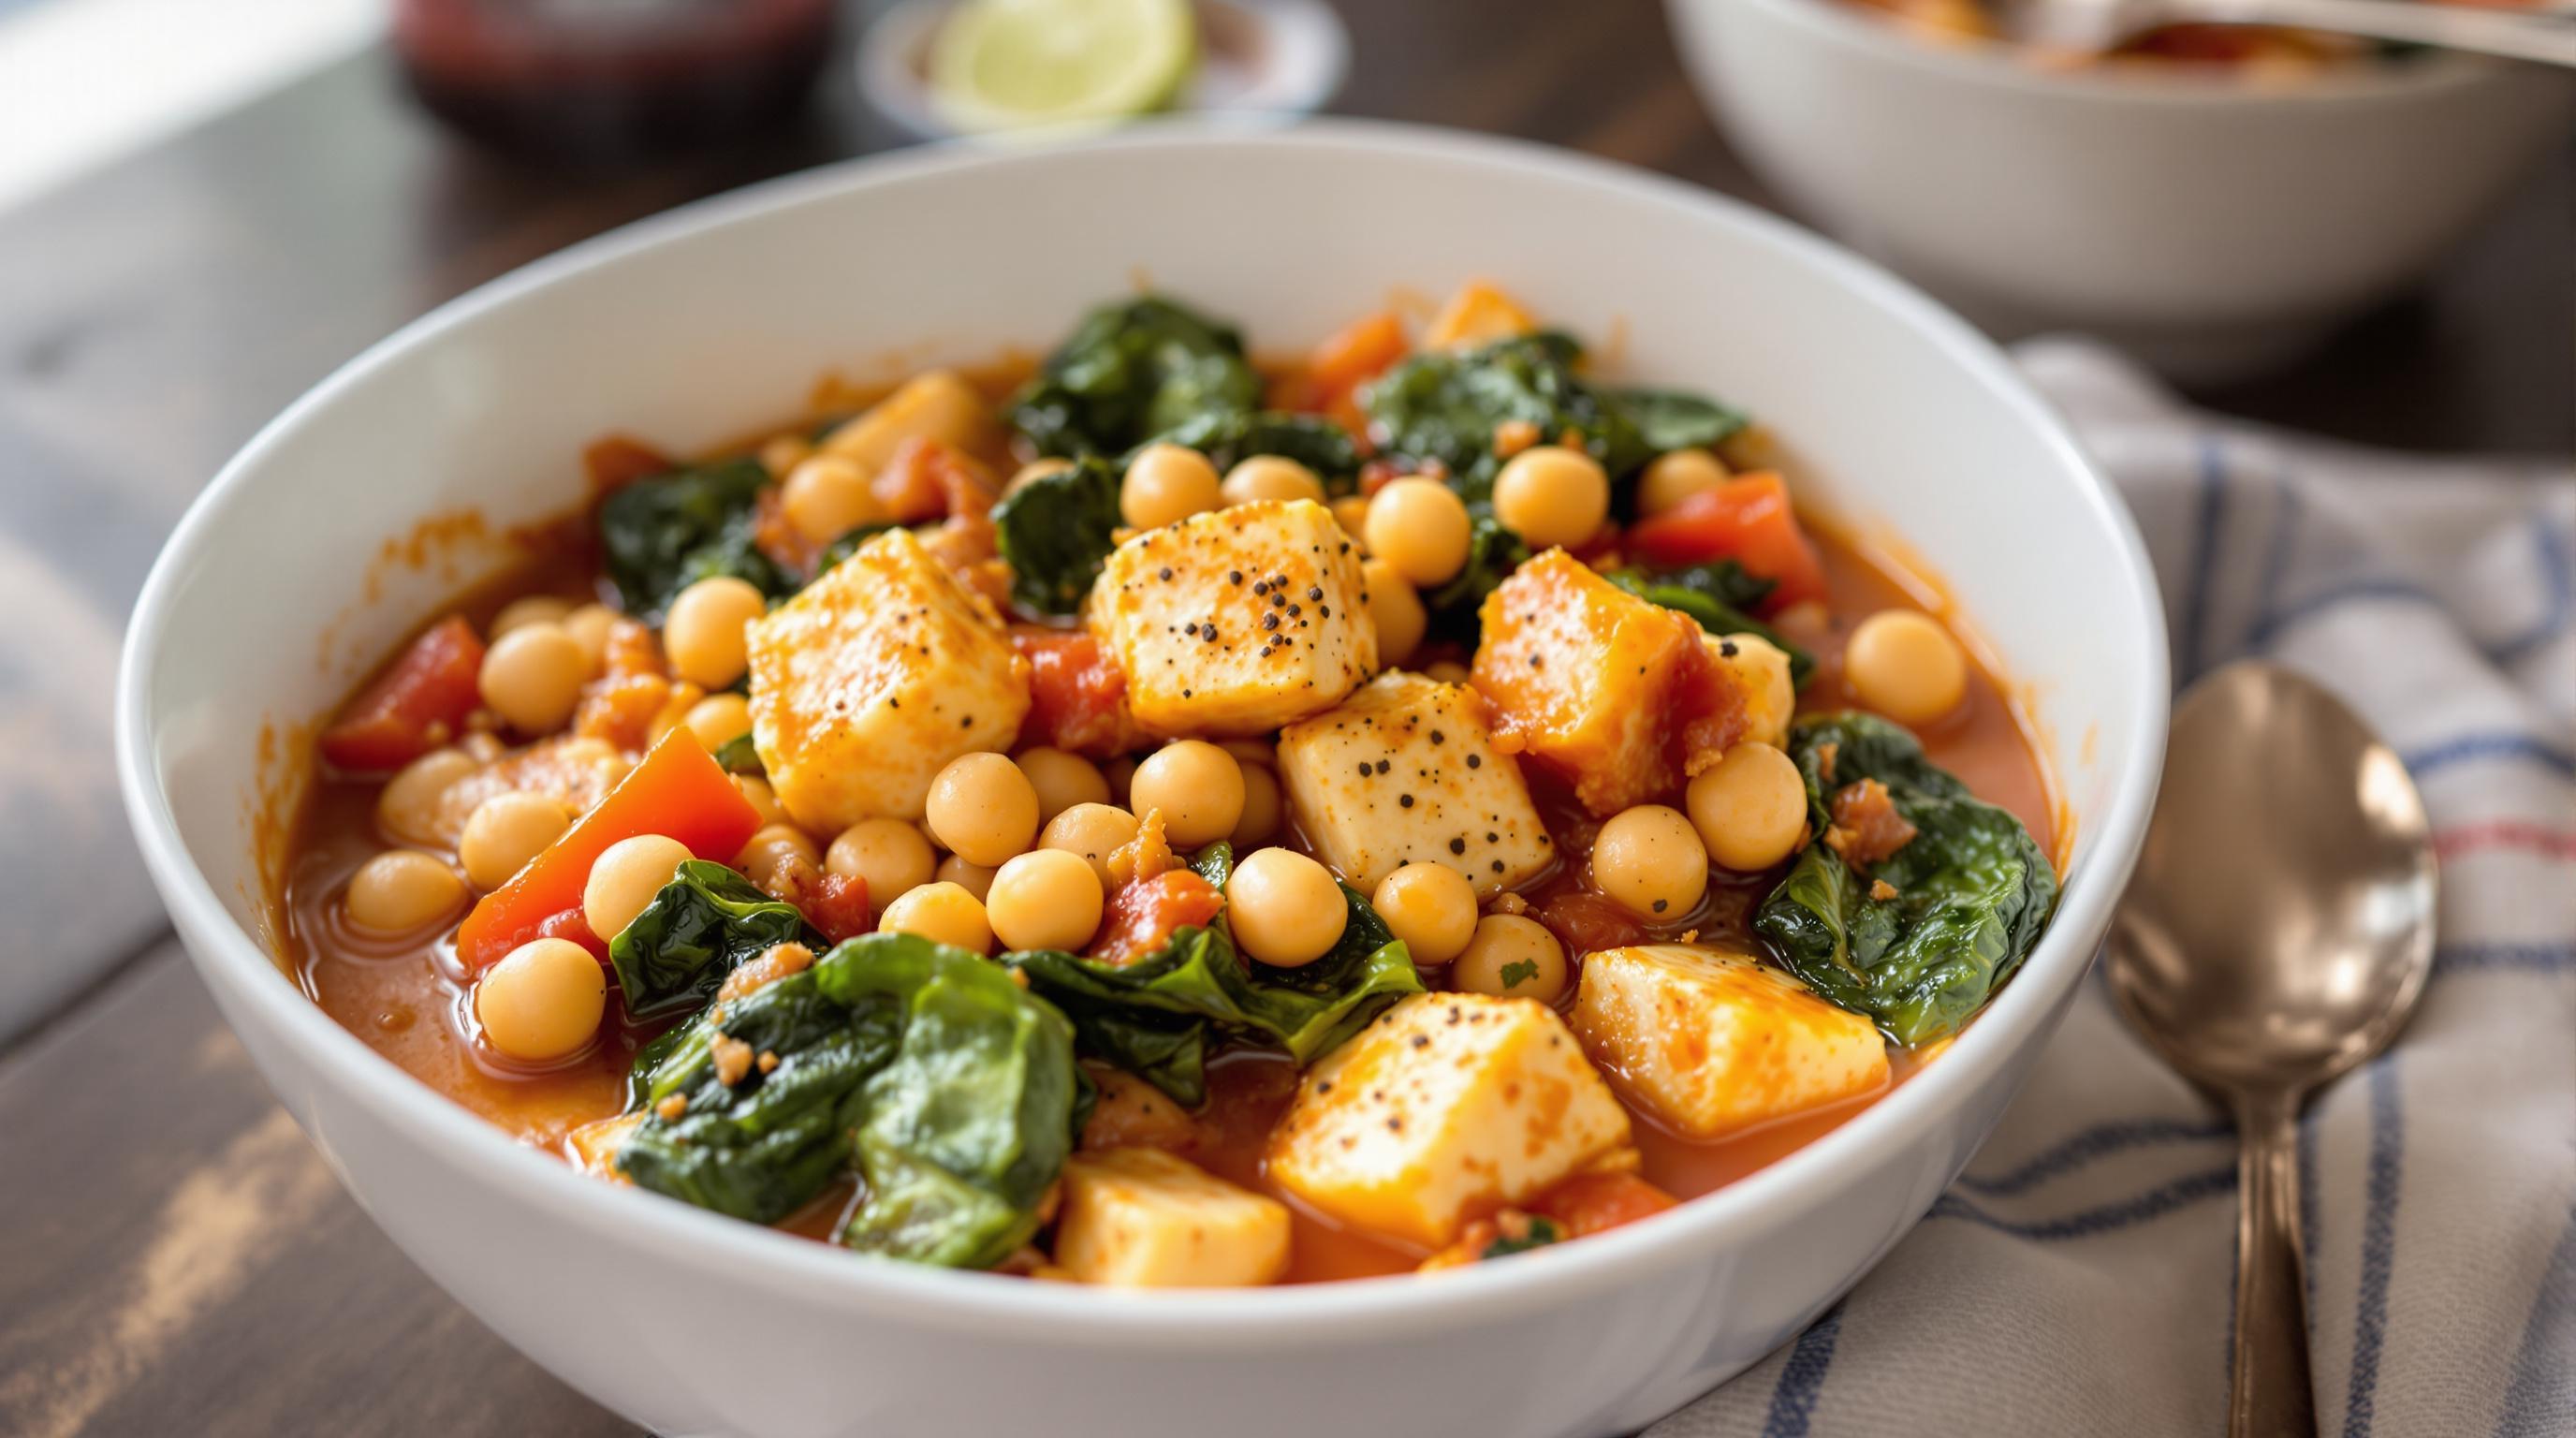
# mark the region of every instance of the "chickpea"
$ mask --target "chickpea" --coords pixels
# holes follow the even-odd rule
[[[1105,889],[1111,882],[1107,861],[1114,851],[1137,838],[1140,822],[1131,812],[1108,804],[1090,803],[1075,805],[1049,822],[1040,837],[1040,848],[1077,854],[1093,867]]]
[[[762,776],[738,774],[731,777],[738,790],[758,814],[763,827],[787,823],[788,817],[783,807],[777,799],[771,785]]]
[[[908,933],[983,955],[991,951],[994,935],[983,904],[962,886],[945,882],[923,884],[899,895],[881,909],[878,931]]]
[[[582,946],[562,938],[541,938],[519,946],[481,975],[474,988],[474,1009],[485,1039],[505,1056],[529,1062],[546,1062],[564,1057],[583,1047],[597,1031],[605,1008],[605,975],[601,964]]]
[[[1471,680],[1471,673],[1466,665],[1453,661],[1443,660],[1430,665],[1424,672],[1427,677],[1441,683],[1453,685],[1468,685]]]
[[[456,748],[441,748],[419,757],[395,774],[378,795],[377,816],[382,828],[401,838],[423,842],[442,841],[441,824],[444,797],[452,786],[477,772],[482,767],[474,758]]]
[[[1505,464],[1494,481],[1493,499],[1495,518],[1521,536],[1533,551],[1581,544],[1600,531],[1608,516],[1610,490],[1607,476],[1600,463],[1578,450],[1544,444],[1524,451]]]
[[[964,755],[948,763],[933,780],[926,799],[926,826],[942,846],[979,864],[994,866],[1031,847],[1040,826],[1040,800],[1030,779],[1008,758],[998,753],[983,752]]]
[[[359,928],[389,934],[410,932],[425,927],[455,911],[465,896],[465,886],[450,867],[433,856],[416,850],[398,849],[376,855],[359,868],[350,880],[344,901],[349,920]]]
[[[562,626],[582,649],[588,674],[595,676],[604,670],[607,647],[612,628],[621,616],[607,605],[592,602],[572,610],[562,621]]]
[[[1156,443],[1145,448],[1131,462],[1123,478],[1120,496],[1121,516],[1127,524],[1141,530],[1161,527],[1219,507],[1222,499],[1219,478],[1212,464],[1198,451],[1170,443]]]
[[[516,792],[496,795],[480,804],[467,819],[457,848],[468,879],[485,892],[501,887],[523,866],[569,829],[573,816],[560,799],[541,793]]]
[[[548,595],[531,595],[516,599],[503,606],[494,617],[487,629],[487,639],[496,639],[512,630],[534,623],[563,623],[574,610],[570,600]]]
[[[1939,718],[1960,704],[1966,693],[1966,660],[1958,644],[1936,620],[1916,610],[1885,610],[1865,618],[1851,633],[1844,654],[1844,675],[1861,702],[1898,722],[1917,725]]]
[[[779,503],[788,521],[804,539],[818,545],[827,544],[860,525],[883,522],[889,517],[875,496],[868,472],[853,460],[837,454],[817,454],[796,465],[781,485]]]
[[[762,444],[757,452],[757,458],[773,481],[782,480],[801,464],[816,453],[815,444],[803,434],[790,432],[776,435]]]
[[[792,860],[819,871],[823,862],[812,839],[790,823],[767,824],[753,834],[731,864],[756,885],[767,888]]]
[[[745,627],[766,612],[766,601],[758,589],[743,579],[720,575],[691,583],[673,600],[663,626],[663,643],[674,674],[709,691],[725,689],[741,677],[747,667]]]
[[[1456,576],[1467,563],[1472,525],[1463,501],[1445,483],[1417,475],[1389,483],[1372,500],[1365,525],[1365,541],[1370,555],[1382,560],[1416,587],[1434,587]]]
[[[1493,914],[1480,918],[1468,943],[1452,965],[1449,977],[1454,988],[1497,996],[1528,998],[1551,1004],[1561,997],[1567,982],[1567,960],[1563,947],[1551,932],[1535,920],[1515,915]]]
[[[1686,801],[1692,823],[1712,860],[1730,870],[1749,873],[1770,869],[1794,852],[1806,831],[1808,812],[1804,780],[1795,762],[1784,751],[1766,744],[1744,743],[1727,750],[1718,762],[1690,780]]]
[[[583,890],[584,917],[592,932],[604,941],[615,939],[673,878],[679,866],[694,857],[686,845],[664,835],[648,834],[631,837],[610,846],[594,861]]]
[[[1651,919],[1678,919],[1698,904],[1707,887],[1709,860],[1707,852],[1689,820],[1679,811],[1663,805],[1638,805],[1613,816],[1599,830],[1591,856],[1592,882],[1603,894],[1639,916]]]
[[[1161,810],[1168,841],[1177,848],[1195,848],[1227,836],[1241,819],[1245,795],[1241,768],[1232,755],[1206,741],[1186,740],[1165,746],[1140,763],[1131,784],[1131,805],[1138,812]]]
[[[1325,488],[1313,470],[1298,461],[1281,456],[1262,455],[1245,458],[1228,471],[1220,486],[1221,499],[1228,506],[1261,500],[1325,502]]]
[[[1417,966],[1435,966],[1453,961],[1464,951],[1474,935],[1479,917],[1477,897],[1471,882],[1458,872],[1438,863],[1416,862],[1400,866],[1379,883],[1372,897],[1372,905],[1398,939],[1404,942]]]
[[[1427,630],[1429,616],[1414,586],[1387,560],[1373,556],[1362,563],[1368,614],[1375,630],[1380,664],[1389,667],[1402,664],[1420,644]]]
[[[1271,770],[1258,764],[1245,764],[1239,768],[1244,788],[1244,801],[1239,819],[1227,837],[1238,852],[1271,839],[1280,831],[1284,813],[1284,798],[1280,782]]]
[[[1023,750],[1015,760],[1035,792],[1041,825],[1078,804],[1108,802],[1110,795],[1109,783],[1098,768],[1086,759],[1057,748],[1042,746]]]
[[[588,658],[577,641],[558,623],[540,621],[527,623],[501,636],[487,649],[478,674],[478,688],[482,701],[522,733],[541,734],[560,728],[571,716],[589,674]]]
[[[1253,959],[1274,967],[1299,967],[1329,952],[1342,936],[1349,916],[1348,905],[1331,873],[1318,861],[1288,849],[1272,847],[1254,851],[1237,865],[1226,886],[1227,911],[1237,943]]]
[[[1724,486],[1730,476],[1725,464],[1707,449],[1694,447],[1666,452],[1648,464],[1641,477],[1637,497],[1639,511],[1646,515],[1662,514],[1692,496]]]
[[[1331,500],[1328,506],[1341,528],[1352,538],[1360,541],[1365,549],[1366,520],[1371,508],[1369,497],[1358,495],[1348,495]]]
[[[994,932],[1007,949],[1054,949],[1078,951],[1089,942],[1101,922],[1105,893],[1100,877],[1082,857],[1060,849],[1040,849],[1012,857],[993,874],[986,908]]]
[[[997,873],[996,869],[972,863],[952,853],[941,860],[934,873],[934,881],[955,884],[989,905],[990,888]]]
[[[708,696],[689,707],[681,722],[690,729],[700,744],[712,753],[751,732],[752,722],[747,699],[739,693],[725,692]]]
[[[832,841],[825,857],[825,868],[832,873],[864,879],[871,901],[880,912],[897,896],[932,881],[937,863],[930,843],[918,826],[896,819],[871,819],[852,825]]]

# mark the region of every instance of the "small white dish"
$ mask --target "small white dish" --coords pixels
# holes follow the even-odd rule
[[[1915,1224],[1975,1151],[2057,1024],[2098,949],[2139,846],[2161,767],[2168,687],[2162,605],[2128,512],[1997,348],[1887,274],[1774,217],[1665,178],[1516,142],[1334,121],[1267,135],[1158,124],[1067,149],[914,151],[801,174],[651,219],[544,260],[440,308],[341,368],[258,434],[194,503],[147,580],[126,641],[117,710],[119,779],[147,864],[203,979],[270,1084],[365,1210],[429,1275],[505,1339],[594,1399],[656,1433],[756,1435],[1116,1433],[1136,1438],[1313,1438],[1318,1431],[1568,1438],[1632,1432],[1756,1361],[1826,1309]],[[1791,445],[1801,497],[1903,544],[1942,575],[2034,715],[2075,836],[2063,903],[2030,960],[1956,1044],[1883,1099],[1782,1161],[1669,1212],[1581,1242],[1449,1273],[1250,1291],[1118,1292],[881,1262],[579,1175],[419,1084],[321,1011],[271,959],[259,842],[297,790],[311,727],[422,615],[512,558],[511,532],[582,503],[581,446],[607,431],[697,451],[778,414],[822,374],[970,359],[1043,343],[1138,276],[1240,323],[1266,347],[1310,344],[1400,286],[1433,293],[1481,276],[1616,354],[1619,372],[1703,389],[1748,408]],[[1359,193],[1402,203],[1405,224],[1359,224],[1324,198]],[[437,516],[456,543],[416,566],[393,541]]]
[[[1215,121],[1255,127],[1281,125],[1322,109],[1338,91],[1349,69],[1349,36],[1339,14],[1321,0],[1193,0],[1200,45],[1199,62],[1176,107],[1179,112]],[[909,138],[956,139],[957,133],[940,115],[928,81],[928,56],[937,27],[954,0],[901,0],[872,23],[861,40],[857,60],[861,92],[880,115]],[[1031,132],[968,137],[986,142],[1026,142]],[[1069,134],[1084,134],[1115,126],[1070,127]]]

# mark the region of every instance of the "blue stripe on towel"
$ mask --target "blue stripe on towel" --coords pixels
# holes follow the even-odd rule
[[[2003,1197],[2017,1194],[2109,1155],[2151,1145],[2225,1138],[2233,1134],[2233,1126],[2223,1121],[2146,1118],[2105,1123],[2077,1133],[2010,1170],[1988,1177],[1962,1174],[1955,1186],[1980,1196]]]
[[[2498,942],[2449,944],[2438,947],[2435,954],[2436,975],[2464,972],[2512,972],[2551,973],[2576,971],[2576,941],[2552,942]]]
[[[2561,1438],[2576,1430],[2576,1365],[2568,1357],[2576,1352],[2576,1209],[2572,1212],[2545,1270],[2512,1366],[2494,1438]]]
[[[2196,533],[2179,632],[2178,676],[2184,683],[2198,676],[2203,668],[2206,620],[2225,507],[2226,466],[2216,435],[2204,435],[2201,439]]]
[[[2126,1200],[2054,1219],[2027,1222],[2002,1217],[1955,1193],[1946,1193],[1934,1203],[1927,1216],[1963,1220],[2014,1237],[2043,1241],[2058,1241],[2094,1237],[2156,1218],[2206,1198],[2234,1191],[2237,1179],[2236,1167],[2230,1165],[2186,1176]]]
[[[2532,531],[2538,566],[2548,595],[2547,609],[2528,631],[2500,644],[2493,652],[2497,659],[2511,664],[2559,636],[2576,615],[2576,563],[2572,563],[2565,544],[2546,515],[2534,516]]]
[[[2465,734],[2401,755],[2407,769],[2419,781],[2430,774],[2460,764],[2492,759],[2526,763],[2544,768],[2563,778],[2576,779],[2576,753],[2550,744],[2532,735],[2509,731],[2490,731]]]
[[[1783,1364],[1761,1434],[1761,1438],[1807,1438],[1822,1387],[1834,1353],[1842,1312],[1839,1302],[1798,1337]]]
[[[2375,1396],[2385,1335],[2396,1238],[2396,1219],[2402,1190],[2404,1126],[2396,1058],[2393,1050],[2371,1066],[2368,1079],[2371,1131],[2353,1349],[2343,1432],[2344,1438],[2369,1438],[2375,1416]]]

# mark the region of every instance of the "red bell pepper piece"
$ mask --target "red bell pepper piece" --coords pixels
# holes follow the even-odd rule
[[[1639,520],[1622,538],[1627,552],[1651,566],[1667,568],[1733,559],[1750,573],[1776,582],[1764,606],[1767,612],[1807,599],[1824,600],[1827,590],[1821,557],[1797,521],[1781,476],[1762,472],[1742,475],[1716,488],[1690,497],[1661,514]]]

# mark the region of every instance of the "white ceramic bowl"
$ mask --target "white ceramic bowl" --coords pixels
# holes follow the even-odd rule
[[[119,772],[148,863],[209,988],[276,1091],[364,1207],[425,1271],[506,1339],[592,1397],[658,1432],[780,1435],[1098,1433],[1201,1438],[1215,1414],[1230,1435],[1313,1438],[1319,1399],[1353,1432],[1560,1435],[1629,1431],[1750,1364],[1814,1317],[1915,1224],[1984,1137],[2087,969],[2140,841],[2165,734],[2166,651],[2152,578],[2126,512],[1999,353],[1965,326],[1876,270],[1772,218],[1674,183],[1521,144],[1337,123],[1264,137],[1153,129],[1042,156],[918,152],[799,176],[649,221],[546,260],[442,308],[350,363],[257,436],[191,509],[151,575],[132,625],[119,695]],[[1270,1291],[1128,1294],[884,1264],[578,1176],[413,1082],[310,1004],[269,962],[254,849],[265,741],[328,709],[366,665],[502,547],[464,546],[449,574],[388,563],[381,550],[425,515],[476,509],[490,534],[576,503],[580,445],[618,428],[686,450],[774,416],[824,369],[1044,344],[1136,274],[1241,320],[1268,344],[1310,341],[1389,290],[1491,276],[1582,334],[1625,334],[1624,369],[1708,389],[1753,409],[1799,448],[1804,492],[1902,536],[1940,568],[2012,672],[2030,682],[2078,834],[2063,910],[2020,976],[1942,1061],[1826,1138],[1730,1188],[1628,1229],[1475,1271]]]
[[[1932,44],[1839,0],[1666,0],[1680,50],[1698,87],[1751,167],[1805,214],[2003,335],[2062,325],[2101,333],[2184,378],[2227,379],[2285,359],[2319,341],[2338,322],[2414,280],[2497,204],[2576,121],[2576,82],[2558,72],[2452,55],[2338,69],[2303,83],[2267,86],[2192,71],[2045,74],[1993,46]]]

